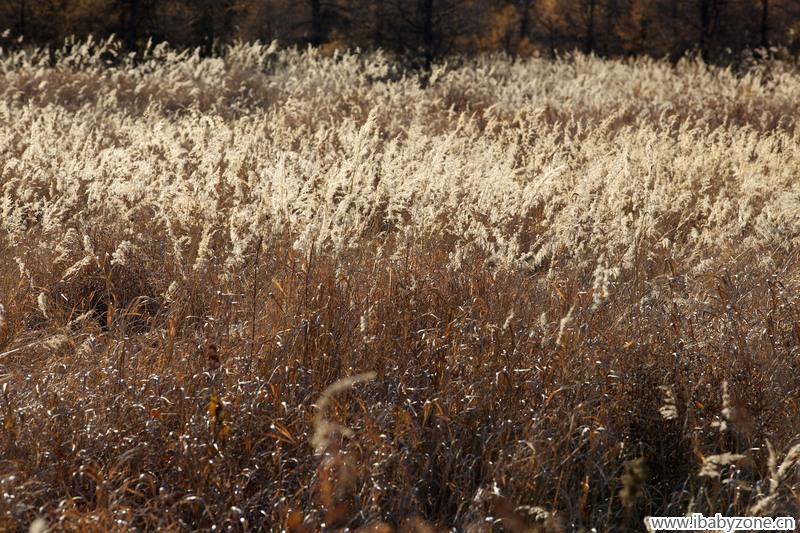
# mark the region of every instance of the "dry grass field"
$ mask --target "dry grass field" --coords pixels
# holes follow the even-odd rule
[[[298,52],[240,43],[217,59],[152,47],[142,62],[118,56],[110,43],[82,42],[55,52],[5,51],[0,67],[0,530],[26,530],[34,518],[62,531],[160,530],[429,532],[440,531],[641,531],[647,515],[800,515],[800,66],[785,59],[724,69],[688,59],[675,64],[648,59],[613,61],[577,55],[554,61],[493,56],[438,65],[425,80],[380,54]]]

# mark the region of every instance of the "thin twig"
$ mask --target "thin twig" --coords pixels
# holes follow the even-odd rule
[[[256,249],[254,265],[253,290],[252,299],[251,328],[251,334],[249,356],[247,367],[247,373],[250,374],[254,355],[256,316],[256,312],[258,288],[258,273],[260,255],[263,237],[259,236]]]

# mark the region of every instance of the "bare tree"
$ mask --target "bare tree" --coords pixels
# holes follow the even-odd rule
[[[427,70],[436,58],[446,55],[453,50],[458,38],[474,30],[473,18],[469,16],[474,7],[472,2],[465,0],[389,0],[384,3],[386,18],[387,44],[395,50],[409,54],[420,61],[420,66]]]
[[[761,0],[761,26],[760,30],[761,38],[761,44],[764,48],[768,48],[770,43],[769,34],[769,26],[770,4],[769,0]]]
[[[136,50],[138,41],[140,34],[145,7],[143,0],[122,0],[122,10],[125,14],[123,33],[126,45],[129,50]]]

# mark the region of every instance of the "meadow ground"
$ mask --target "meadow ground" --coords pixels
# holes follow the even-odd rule
[[[251,45],[235,45],[217,59],[157,47],[138,63],[117,55],[112,44],[88,42],[56,52],[5,51],[0,68],[0,529],[25,530],[36,517],[60,530],[237,530],[484,531],[638,531],[646,515],[800,515],[800,67],[786,59],[725,69],[686,59],[676,65],[648,59],[612,61],[577,55],[555,61],[497,56],[440,64],[425,81],[380,54],[318,54]]]

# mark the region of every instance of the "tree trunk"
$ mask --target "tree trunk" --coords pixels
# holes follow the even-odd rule
[[[372,37],[373,43],[376,48],[383,48],[384,42],[384,4],[383,0],[375,0],[374,7],[372,23],[374,28]]]
[[[588,54],[592,53],[594,46],[594,33],[596,0],[589,0],[588,5],[588,16],[584,47],[584,52]]]
[[[619,7],[618,0],[607,0],[605,6],[605,16],[604,33],[608,36],[613,36],[615,33],[615,22],[621,18],[621,11]],[[608,54],[616,53],[617,40],[612,38],[607,38],[604,44],[603,53]]]
[[[700,8],[700,31],[698,43],[699,45],[701,55],[704,60],[708,59],[709,34],[711,25],[711,10],[712,12],[711,0],[700,0],[699,6]]]
[[[421,0],[418,4],[422,21],[422,32],[421,36],[422,40],[423,50],[424,67],[426,71],[430,70],[435,55],[435,39],[433,23],[434,15],[434,11],[433,0]]]
[[[19,0],[19,9],[17,27],[17,32],[19,36],[24,36],[25,32],[25,13],[26,7],[25,0]]]
[[[762,0],[761,29],[761,44],[764,48],[769,49],[769,0]]]
[[[221,38],[226,41],[230,41],[234,31],[233,23],[235,11],[235,7],[234,2],[227,0],[221,3],[223,11],[222,16],[223,23],[222,25]]]
[[[141,16],[141,4],[140,0],[128,0],[129,7],[126,32],[126,44],[129,51],[135,51],[137,47],[138,33]]]
[[[519,36],[519,40],[527,38],[530,30],[530,18],[531,0],[521,0],[520,2],[521,16],[520,14]]]
[[[213,56],[215,36],[213,16],[211,12],[211,7],[205,2],[202,7],[202,11],[200,17],[197,30],[201,39],[200,49],[202,57],[208,57]]]
[[[310,36],[309,41],[313,46],[320,46],[324,40],[323,33],[322,9],[320,0],[309,0],[309,3],[311,10]]]
[[[259,40],[268,44],[272,42],[273,38],[273,30],[272,26],[273,22],[273,8],[271,0],[264,0],[261,4],[257,12],[257,35]]]

